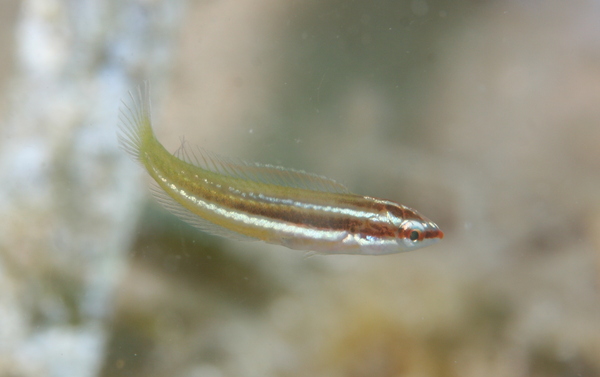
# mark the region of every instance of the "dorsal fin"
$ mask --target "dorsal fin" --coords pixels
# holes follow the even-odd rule
[[[208,151],[199,147],[194,151],[191,150],[184,139],[182,139],[182,144],[174,154],[174,156],[186,162],[207,170],[231,177],[250,180],[257,182],[289,187],[318,191],[340,193],[349,193],[349,191],[344,185],[339,183],[332,179],[319,175],[298,170],[272,165],[248,162],[238,159],[222,156]]]

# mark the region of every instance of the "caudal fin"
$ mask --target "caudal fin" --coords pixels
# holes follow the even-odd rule
[[[137,92],[129,92],[129,101],[122,101],[119,116],[119,126],[118,139],[120,147],[136,160],[141,162],[142,151],[150,144],[156,140],[152,128],[150,94],[150,87],[147,81],[137,88]]]

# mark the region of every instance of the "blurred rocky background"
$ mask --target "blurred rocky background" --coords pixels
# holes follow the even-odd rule
[[[26,0],[1,3],[0,43],[5,54],[0,55],[1,120],[0,161],[0,376],[179,376],[184,377],[275,376],[365,377],[370,376],[600,376],[600,4],[596,1],[476,1],[224,0],[176,2],[154,0],[94,1]],[[392,199],[415,208],[440,224],[446,239],[428,249],[390,256],[313,256],[263,243],[244,243],[208,236],[175,219],[150,199],[142,170],[117,149],[115,133],[120,98],[146,78],[153,84],[156,128],[160,140],[173,152],[185,140],[221,154],[312,171],[339,180],[358,193]]]

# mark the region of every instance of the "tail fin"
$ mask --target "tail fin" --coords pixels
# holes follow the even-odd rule
[[[120,147],[136,160],[141,162],[143,148],[156,140],[152,127],[151,114],[150,91],[150,84],[146,82],[137,88],[137,95],[129,91],[130,101],[122,101],[122,105],[119,116],[119,126],[118,139]]]

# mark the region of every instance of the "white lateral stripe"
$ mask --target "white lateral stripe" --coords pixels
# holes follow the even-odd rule
[[[253,193],[249,193],[248,196],[273,204],[286,205],[311,210],[339,214],[362,219],[367,219],[384,222],[388,220],[388,216],[372,212],[351,209],[332,206],[325,206],[304,202],[297,201],[290,199],[286,199],[266,196],[260,193],[257,195]]]

